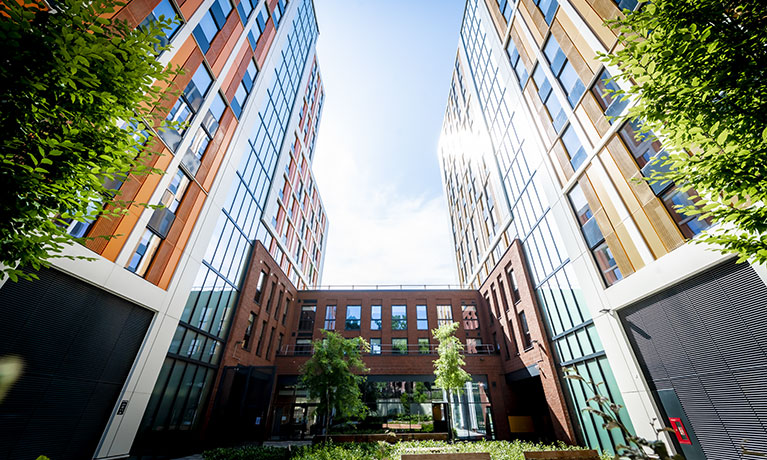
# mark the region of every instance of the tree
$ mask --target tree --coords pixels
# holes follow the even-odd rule
[[[82,1],[78,0],[0,2],[0,36],[1,48],[0,130],[2,134],[0,159],[0,278],[36,278],[23,270],[48,265],[51,257],[62,257],[61,252],[68,245],[81,240],[69,234],[66,228],[71,221],[90,222],[100,215],[121,215],[130,204],[116,199],[120,183],[130,174],[159,173],[145,164],[152,152],[144,147],[153,135],[151,127],[159,127],[160,120],[151,114],[153,107],[169,93],[162,90],[180,70],[164,67],[155,57],[168,46],[162,46],[163,31],[171,26],[170,18],[151,22],[144,27],[133,28],[123,21],[110,18],[120,4],[113,0]]]
[[[452,421],[451,409],[454,390],[460,394],[466,383],[471,381],[471,377],[463,368],[465,362],[461,353],[464,347],[460,341],[454,334],[458,327],[458,323],[453,322],[441,326],[432,330],[432,334],[439,343],[437,350],[438,354],[438,358],[434,361],[435,384],[447,392],[449,404],[448,411],[449,420],[450,424],[449,435],[452,439]]]
[[[722,224],[705,232],[695,241],[716,244],[720,252],[739,254],[739,260],[767,261],[767,87],[767,3],[761,0],[655,0],[641,4],[638,10],[607,22],[613,29],[620,32],[619,45],[611,54],[601,56],[602,60],[622,71],[616,77],[633,80],[634,86],[617,94],[637,101],[625,116],[642,124],[644,132],[657,132],[667,150],[667,158],[658,160],[658,171],[649,178],[651,182],[672,181],[684,189],[694,188],[700,196],[699,202],[681,209],[686,214],[711,219]]]
[[[362,351],[370,351],[370,345],[361,337],[347,339],[332,331],[323,331],[324,338],[313,342],[314,352],[312,356],[301,368],[301,381],[308,389],[310,398],[318,398],[320,402],[317,408],[318,413],[325,415],[326,434],[329,434],[333,414],[340,417],[348,418],[352,417],[363,418],[367,415],[367,406],[363,403],[360,386],[366,382],[366,377],[358,374],[365,373],[369,371],[362,360],[361,355]]]

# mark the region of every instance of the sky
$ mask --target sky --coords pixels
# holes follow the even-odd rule
[[[321,285],[437,284],[457,284],[457,272],[447,207],[440,175],[437,147],[455,59],[464,4],[464,0],[314,0],[320,33],[317,52],[325,90],[325,99],[316,148],[313,168],[329,221],[328,239]]]

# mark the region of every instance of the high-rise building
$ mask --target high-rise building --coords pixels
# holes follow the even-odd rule
[[[606,68],[596,56],[616,47],[616,33],[602,23],[638,6],[636,0],[467,0],[439,149],[442,172],[452,222],[459,279],[464,286],[479,288],[494,309],[499,303],[494,293],[504,279],[495,277],[510,246],[520,241],[555,354],[560,379],[566,367],[599,384],[601,391],[623,407],[619,417],[631,430],[648,439],[656,439],[656,428],[669,427],[675,432],[660,435],[687,458],[740,459],[741,445],[765,452],[767,412],[756,389],[767,385],[765,373],[751,370],[765,362],[765,340],[758,326],[767,316],[767,270],[762,266],[734,263],[733,258],[687,242],[712,224],[705,219],[685,217],[674,206],[695,203],[696,192],[672,183],[649,184],[641,179],[662,167],[663,145],[657,139],[638,135],[638,124],[619,120],[630,102],[615,98],[610,91],[628,82],[610,80],[618,69]],[[609,451],[624,440],[617,430],[604,430],[602,420],[585,410],[591,392],[578,380],[561,379],[577,434],[582,443]]]
[[[166,206],[156,210],[134,205],[126,215],[71,225],[71,233],[93,238],[66,251],[67,255],[92,257],[93,261],[57,259],[35,282],[5,283],[0,290],[1,355],[17,354],[25,361],[25,371],[0,408],[0,458],[34,457],[43,453],[57,459],[118,458],[153,447],[154,440],[169,446],[197,439],[211,393],[256,242],[261,242],[296,287],[316,286],[321,277],[328,221],[310,168],[325,94],[315,51],[318,29],[312,0],[157,0],[128,2],[115,15],[137,28],[162,16],[176,18],[176,23],[164,31],[171,49],[160,54],[159,60],[186,70],[172,82],[179,94],[155,109],[159,115],[181,123],[182,128],[163,130],[149,147],[162,155],[152,157],[152,166],[166,171],[164,175],[130,176],[119,186],[122,199]],[[274,296],[287,291],[287,287],[271,285]]]

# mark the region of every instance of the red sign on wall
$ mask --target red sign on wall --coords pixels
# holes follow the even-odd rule
[[[681,444],[691,445],[692,443],[684,426],[680,418],[676,417],[669,417],[670,424],[674,431],[676,435],[678,442]]]

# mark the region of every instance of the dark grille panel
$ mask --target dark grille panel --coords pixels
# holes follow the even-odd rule
[[[42,270],[37,281],[7,282],[0,291],[0,356],[12,354],[21,356],[25,363],[24,373],[0,406],[0,459],[25,459],[45,455],[56,460],[85,459],[92,456],[152,319],[154,313],[55,270]]]
[[[707,457],[711,460],[735,460],[751,457],[741,455],[740,446],[745,438],[749,449],[767,453],[767,288],[749,265],[727,262],[621,311],[622,322],[648,382],[653,389],[674,389]]]

